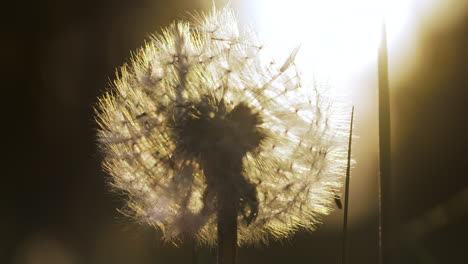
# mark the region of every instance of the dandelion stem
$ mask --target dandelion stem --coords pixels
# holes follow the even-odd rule
[[[354,105],[352,108],[351,117],[349,137],[348,145],[348,149],[347,166],[346,171],[345,194],[345,199],[343,219],[343,227],[342,248],[342,264],[346,264],[347,262],[347,228],[348,218],[349,192],[350,176],[351,158],[352,136],[353,132],[354,110]]]
[[[218,197],[220,204],[217,217],[218,241],[217,264],[236,264],[237,238],[237,211],[235,206],[226,202],[233,199],[223,199],[228,195],[225,193],[221,195],[221,190]]]
[[[188,239],[189,243],[189,247],[191,250],[191,264],[197,264],[198,262],[198,251],[194,236],[192,236]]]

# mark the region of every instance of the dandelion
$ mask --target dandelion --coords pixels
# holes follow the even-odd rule
[[[100,144],[105,154],[104,166],[110,174],[112,186],[128,195],[127,214],[162,231],[165,240],[174,241],[187,234],[193,234],[199,243],[215,245],[220,236],[229,236],[238,243],[268,242],[270,238],[285,238],[301,228],[311,230],[320,222],[320,215],[329,213],[337,191],[340,187],[343,171],[346,123],[334,109],[332,100],[324,95],[319,87],[302,88],[300,75],[294,64],[297,49],[282,63],[269,62],[262,57],[263,47],[251,32],[239,30],[233,10],[227,8],[196,19],[193,23],[183,22],[174,23],[160,35],[152,37],[141,50],[134,55],[130,63],[121,68],[111,90],[100,98],[97,110],[97,121],[101,128],[98,134]]]

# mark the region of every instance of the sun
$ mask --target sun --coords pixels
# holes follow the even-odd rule
[[[385,18],[387,29],[387,37],[390,47],[397,43],[398,37],[404,30],[409,18],[409,12],[412,5],[412,0],[325,0],[259,0],[253,1],[237,0],[236,5],[242,10],[241,15],[246,23],[253,25],[270,49],[272,55],[285,53],[282,51],[300,46],[300,54],[296,59],[305,76],[312,74],[316,77],[329,80],[339,84],[345,82],[355,74],[376,61],[378,45],[380,41],[382,22]]]

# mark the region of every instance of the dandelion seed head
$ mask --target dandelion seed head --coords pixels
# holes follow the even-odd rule
[[[327,97],[320,87],[303,88],[299,72],[295,69],[294,59],[298,51],[294,50],[284,63],[271,63],[262,56],[263,46],[251,32],[239,30],[234,12],[227,8],[196,19],[194,23],[177,22],[165,29],[161,35],[153,36],[133,57],[131,61],[120,69],[111,89],[99,99],[96,114],[99,126],[98,139],[105,155],[104,167],[110,173],[112,186],[129,197],[125,213],[160,229],[167,240],[176,240],[184,234],[195,234],[200,243],[214,244],[216,240],[216,215],[221,199],[228,199],[238,212],[238,231],[240,244],[287,237],[299,229],[313,230],[322,215],[329,213],[336,192],[340,187],[343,174],[346,122],[334,100]]]

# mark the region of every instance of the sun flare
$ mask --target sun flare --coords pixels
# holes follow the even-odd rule
[[[300,55],[296,60],[305,73],[313,73],[315,77],[321,77],[332,81],[338,85],[376,60],[378,47],[380,40],[382,22],[385,18],[387,28],[388,40],[390,46],[395,44],[399,36],[403,31],[407,22],[412,1],[406,0],[383,0],[379,1],[371,0],[357,0],[353,1],[337,0],[291,0],[287,1],[269,0],[248,1],[238,0],[239,8],[244,9],[246,23],[253,24],[270,47],[273,55],[280,54],[280,50],[291,49],[300,45]]]

